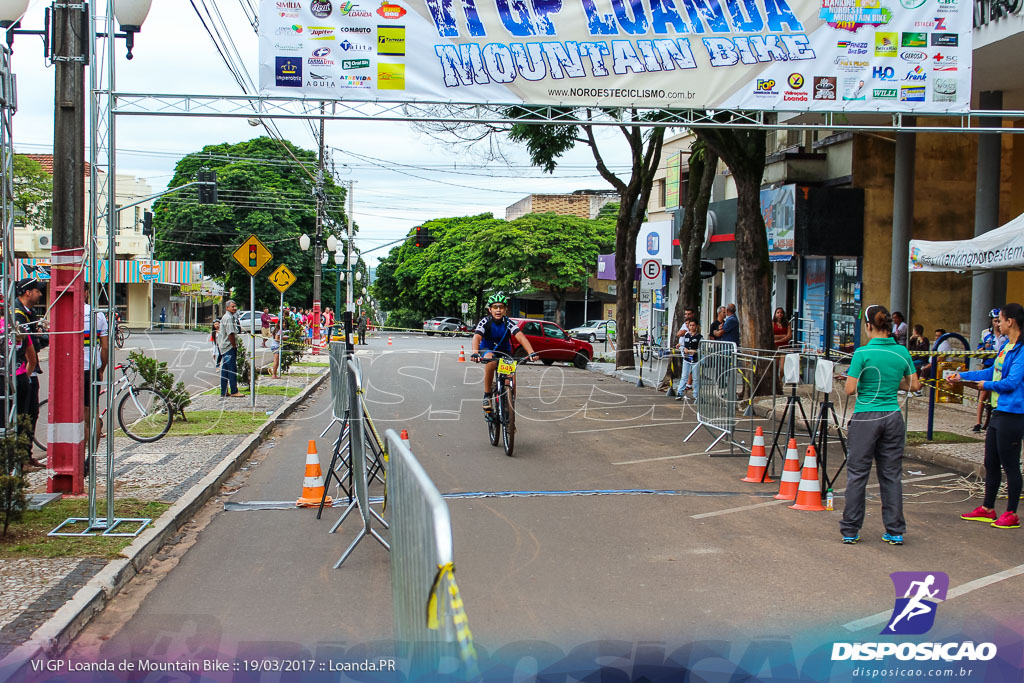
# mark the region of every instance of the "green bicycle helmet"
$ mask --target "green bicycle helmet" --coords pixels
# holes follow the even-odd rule
[[[486,303],[486,307],[489,308],[494,304],[504,304],[507,308],[508,302],[508,297],[501,293],[496,293],[489,296]]]

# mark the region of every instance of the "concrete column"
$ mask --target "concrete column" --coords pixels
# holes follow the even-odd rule
[[[998,227],[999,212],[1001,150],[1001,134],[996,133],[978,135],[978,152],[974,235],[978,236]],[[989,312],[993,307],[1001,306],[1005,297],[1005,273],[988,273],[976,275],[972,279],[971,317],[970,340],[973,347],[979,343],[983,331],[990,327]],[[1002,108],[1002,91],[984,91],[980,93],[979,106],[981,110],[997,110]],[[983,126],[996,128],[1001,127],[1002,123],[999,117],[984,118]]]
[[[895,151],[894,201],[893,210],[892,253],[890,281],[890,312],[901,311],[908,320],[911,313],[906,310],[907,304],[909,276],[908,268],[909,252],[909,241],[912,235],[916,138],[914,133],[901,132],[896,134]],[[904,117],[904,122],[912,126],[916,120],[912,117]]]

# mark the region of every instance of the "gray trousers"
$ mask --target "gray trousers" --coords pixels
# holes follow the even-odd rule
[[[865,490],[873,462],[875,464],[882,502],[882,519],[886,531],[891,534],[901,535],[905,533],[906,527],[903,511],[901,469],[905,443],[905,427],[902,414],[898,412],[863,412],[854,414],[848,426],[847,487],[845,493],[845,503],[840,528],[843,536],[856,536],[863,524],[865,513]]]

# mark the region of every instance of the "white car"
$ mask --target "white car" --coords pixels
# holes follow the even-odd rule
[[[610,332],[610,338],[614,341],[616,332],[616,322],[613,320],[591,320],[586,322],[582,325],[568,330],[569,334],[576,338],[585,340],[591,343],[598,341],[606,341]]]

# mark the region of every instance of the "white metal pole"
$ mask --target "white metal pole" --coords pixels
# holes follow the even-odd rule
[[[251,345],[250,366],[250,383],[251,405],[255,409],[256,390],[255,392],[255,378],[257,370],[256,353],[255,324],[255,278],[251,275],[250,280],[250,334],[252,341]]]

